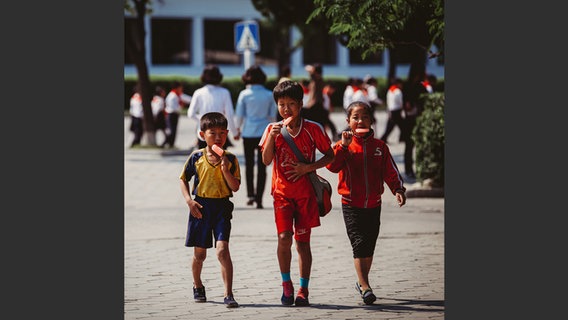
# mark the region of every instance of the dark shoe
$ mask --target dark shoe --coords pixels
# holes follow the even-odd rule
[[[258,202],[257,203],[256,208],[259,209],[263,209],[264,208],[262,204]]]
[[[370,288],[363,291],[362,296],[363,302],[368,305],[373,304],[373,302],[377,299],[373,292],[371,288]]]
[[[193,288],[194,300],[196,302],[206,302],[206,297],[205,288],[204,286],[200,288]]]
[[[253,205],[255,201],[254,198],[249,198],[246,204],[248,206],[249,206]]]
[[[294,302],[294,298],[293,294],[294,292],[294,288],[292,282],[293,281],[284,281],[286,282],[282,282],[283,289],[283,293],[281,299],[281,303],[284,305],[289,306],[293,304]]]
[[[368,305],[372,304],[375,300],[376,302],[376,297],[373,293],[372,289],[370,288],[367,289],[363,291],[361,288],[360,284],[357,282],[356,283],[356,290],[358,291],[362,298],[364,303]]]
[[[308,306],[310,305],[308,297],[309,293],[307,288],[301,287],[300,288],[296,297],[295,301],[295,305],[298,306]]]
[[[227,308],[235,308],[239,307],[239,305],[234,299],[233,295],[230,295],[224,298],[224,304],[225,304]]]

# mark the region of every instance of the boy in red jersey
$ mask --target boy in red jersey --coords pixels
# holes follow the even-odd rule
[[[321,124],[300,117],[304,92],[301,85],[294,81],[283,81],[274,88],[273,95],[280,115],[284,120],[292,118],[286,126],[281,122],[270,123],[266,128],[259,143],[262,153],[262,159],[265,166],[274,162],[272,176],[271,193],[273,197],[274,211],[278,237],[277,255],[282,279],[283,293],[281,300],[283,305],[309,306],[308,293],[308,287],[312,261],[310,242],[311,228],[321,225],[315,193],[307,173],[323,167],[332,162],[334,157],[330,140]],[[295,300],[293,284],[290,277],[290,269],[292,253],[291,248],[294,237],[299,260],[300,288]],[[280,133],[282,129],[287,130],[300,151],[310,163],[300,163],[294,153]],[[316,161],[316,149],[322,153],[323,157]]]
[[[334,145],[335,160],[326,166],[331,172],[339,172],[338,191],[342,198],[342,211],[346,229],[352,248],[355,268],[358,278],[356,288],[360,294],[365,304],[371,304],[377,299],[369,284],[369,272],[371,268],[375,246],[379,235],[381,204],[381,196],[384,191],[385,182],[401,207],[406,203],[405,190],[402,178],[388,148],[387,144],[382,140],[374,138],[374,133],[371,127],[374,122],[374,109],[367,103],[360,101],[355,101],[350,104],[346,110],[349,129],[342,132],[341,142]]]

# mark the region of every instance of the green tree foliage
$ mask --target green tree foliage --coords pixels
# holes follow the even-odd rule
[[[416,173],[419,180],[432,179],[433,185],[443,187],[444,183],[444,159],[445,139],[444,116],[445,97],[443,93],[436,93],[423,94],[425,101],[423,112],[419,115],[412,133],[412,138],[415,142],[416,148]]]
[[[306,21],[314,9],[314,4],[312,0],[288,0],[284,1],[262,0],[250,0],[255,8],[265,19],[261,22],[262,26],[266,28],[276,35],[275,42],[276,57],[278,61],[278,71],[283,66],[290,63],[290,57],[294,50],[302,46],[304,42],[316,37],[320,34],[327,34],[328,25],[327,20],[322,17],[318,17],[308,24]],[[290,27],[297,27],[302,36],[296,43],[290,45]],[[283,75],[279,74],[279,77]]]
[[[413,53],[410,73],[419,72],[424,68],[426,56],[432,58],[442,54],[444,45],[444,0],[314,0],[315,9],[309,17],[308,22],[317,17],[325,16],[332,24],[328,32],[339,36],[343,44],[352,49],[362,49],[362,58],[385,49],[399,49],[405,47],[410,48]],[[394,78],[394,67],[396,60],[391,60],[388,78]],[[429,50],[435,44],[440,51],[434,53]],[[408,74],[408,78],[412,78],[412,74]]]

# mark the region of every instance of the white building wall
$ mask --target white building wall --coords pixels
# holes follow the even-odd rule
[[[250,0],[164,0],[162,4],[155,0],[151,17],[185,18],[190,16],[193,21],[192,30],[192,63],[188,65],[156,66],[152,65],[150,49],[147,50],[147,61],[150,75],[168,75],[199,76],[204,68],[204,51],[203,20],[212,18],[246,20],[250,19],[261,20],[262,16],[255,9]],[[324,76],[363,77],[368,74],[378,77],[386,77],[388,70],[388,52],[385,53],[384,65],[349,65],[349,49],[337,44],[337,63],[333,65],[323,65]],[[302,59],[302,48],[292,53],[291,62],[292,76],[307,76]],[[244,71],[244,65],[225,65],[219,64],[220,68],[225,77],[240,76]],[[440,78],[444,78],[444,66],[438,66],[434,58],[427,62],[427,72],[435,75]],[[137,72],[134,65],[124,65],[124,76],[135,76]],[[269,77],[278,75],[277,66],[271,66],[265,65],[263,69]],[[409,65],[398,65],[396,73],[402,77],[408,73]],[[146,22],[147,33],[146,48],[151,48],[150,37],[151,33],[150,26],[150,16]],[[299,32],[293,27],[292,32],[292,42],[300,36]],[[232,43],[234,35],[232,33],[227,36]]]

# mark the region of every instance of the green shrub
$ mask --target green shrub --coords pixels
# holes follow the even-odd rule
[[[416,173],[419,181],[423,181],[426,179],[432,179],[434,186],[443,187],[444,183],[444,153],[445,143],[444,112],[445,98],[444,93],[436,92],[425,96],[424,110],[417,119],[415,128],[413,130],[412,137],[415,142],[416,162]]]

